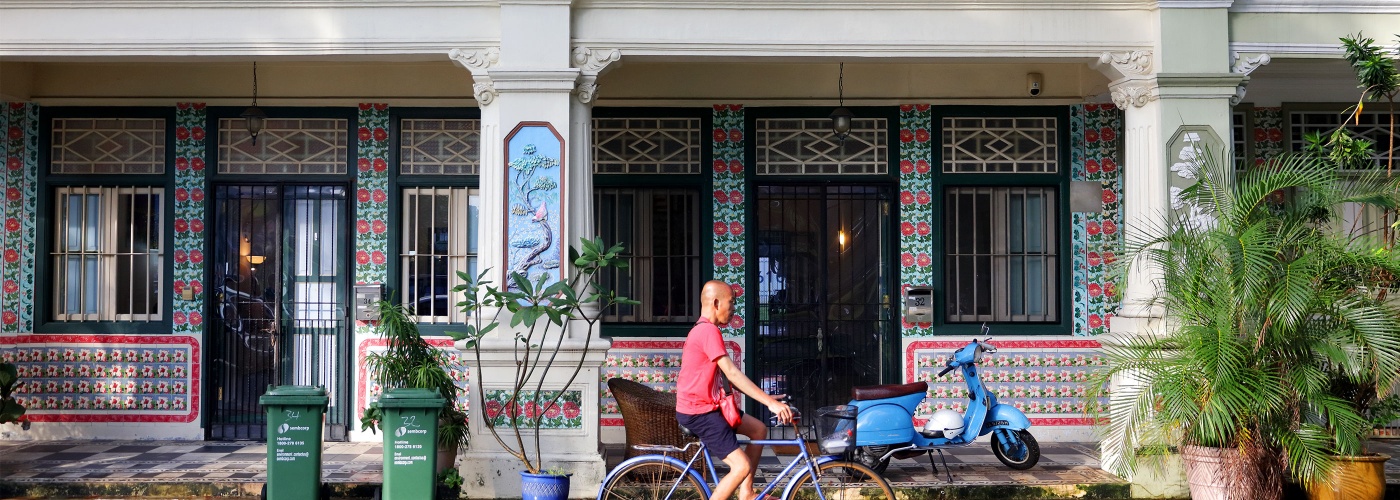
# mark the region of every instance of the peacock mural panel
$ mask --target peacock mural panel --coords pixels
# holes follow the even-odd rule
[[[507,139],[507,181],[508,201],[506,239],[507,272],[524,274],[533,282],[542,274],[549,275],[548,283],[561,279],[561,263],[563,246],[559,244],[561,233],[561,182],[563,166],[563,141],[553,129],[546,124],[520,126]]]

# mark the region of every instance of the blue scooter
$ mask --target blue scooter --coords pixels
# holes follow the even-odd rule
[[[983,324],[982,333],[986,340],[975,339],[955,352],[940,376],[960,367],[971,398],[965,416],[948,409],[937,411],[921,429],[916,429],[913,420],[915,409],[927,395],[928,382],[860,387],[853,388],[853,398],[848,404],[859,407],[856,425],[857,448],[854,459],[882,473],[892,458],[911,458],[927,453],[933,466],[932,453],[943,449],[970,445],[981,435],[991,434],[991,450],[1001,462],[1012,469],[1025,470],[1034,466],[1040,458],[1039,445],[1029,431],[1030,422],[1022,411],[1010,405],[998,403],[995,395],[984,387],[978,375],[977,365],[985,353],[995,353],[996,349],[990,342],[987,326]]]

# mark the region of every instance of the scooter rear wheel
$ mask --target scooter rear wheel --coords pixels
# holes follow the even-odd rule
[[[1008,430],[992,432],[991,447],[995,455],[1004,465],[1017,470],[1026,470],[1036,465],[1040,457],[1040,450],[1034,437],[1026,430]],[[1013,442],[1004,442],[1003,435],[1010,435]]]

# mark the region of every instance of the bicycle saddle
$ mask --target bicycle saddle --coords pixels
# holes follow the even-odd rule
[[[926,381],[906,384],[894,384],[856,387],[852,388],[852,399],[856,401],[883,399],[891,398],[925,392],[929,389]]]

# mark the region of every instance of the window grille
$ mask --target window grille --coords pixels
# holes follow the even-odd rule
[[[628,189],[599,189],[595,191],[595,218],[600,236],[606,241],[625,243],[629,267],[625,269],[612,269],[600,279],[604,287],[642,302],[638,305],[619,305],[604,312],[603,319],[609,322],[691,322],[698,314],[698,294],[700,286],[699,194],[696,190],[674,189]]]
[[[247,131],[242,118],[224,118],[219,121],[219,173],[235,174],[343,174],[347,172],[348,143],[347,119],[267,119],[255,142]]]
[[[951,323],[994,321],[1053,322],[1058,320],[1058,205],[1055,188],[1045,187],[951,187],[946,190],[944,209],[946,244],[947,321]]]
[[[1243,169],[1248,166],[1249,152],[1247,141],[1249,137],[1248,133],[1246,112],[1241,111],[1233,111],[1231,117],[1232,122],[1231,129],[1232,152],[1235,160],[1237,169]]]
[[[403,229],[401,255],[401,293],[403,304],[420,323],[465,323],[468,317],[455,306],[460,300],[450,289],[462,283],[457,273],[462,272],[475,276],[477,272],[478,237],[477,228],[480,202],[477,190],[459,187],[453,188],[420,187],[403,189]],[[372,226],[366,230],[381,231],[386,228]]]
[[[758,119],[755,124],[756,172],[760,175],[808,174],[885,174],[889,168],[887,120],[883,118],[853,118],[850,134],[842,141],[831,132],[831,121],[826,118],[808,118],[804,119]]]
[[[701,157],[701,123],[699,118],[593,118],[593,169],[596,174],[696,174],[702,172]]]
[[[1353,119],[1352,115],[1326,111],[1295,111],[1290,114],[1290,146],[1294,152],[1304,151],[1306,144],[1304,135],[1315,132],[1321,134],[1324,140],[1345,121],[1348,129],[1357,137],[1372,141],[1377,168],[1384,168],[1387,156],[1386,151],[1390,146],[1389,137],[1389,115],[1382,112],[1363,113],[1359,118],[1359,123]],[[1340,208],[1338,220],[1331,221],[1330,228],[1336,234],[1364,238],[1371,242],[1382,242],[1387,238],[1396,239],[1396,232],[1388,228],[1395,222],[1396,215],[1374,206],[1365,206],[1353,203],[1345,203]],[[1400,132],[1397,132],[1396,147],[1390,154],[1400,155]]]
[[[163,264],[162,229],[163,189],[152,187],[68,187],[56,189],[55,226],[53,252],[55,321],[153,321],[162,318]]]
[[[943,119],[943,171],[949,173],[1058,173],[1058,138],[1056,117],[1019,117],[994,118],[976,117],[948,117]]]
[[[1304,151],[1306,144],[1304,136],[1309,133],[1316,132],[1323,135],[1324,139],[1345,122],[1354,136],[1372,141],[1377,165],[1383,168],[1388,156],[1400,158],[1400,126],[1397,127],[1395,149],[1387,152],[1391,146],[1389,126],[1390,115],[1383,112],[1369,112],[1361,114],[1359,118],[1353,121],[1352,115],[1326,111],[1295,111],[1290,114],[1290,144],[1293,151]]]
[[[401,142],[399,160],[401,174],[454,175],[478,175],[480,159],[480,119],[402,119],[400,123]]]
[[[53,174],[161,174],[165,170],[166,141],[165,120],[158,118],[54,118],[52,122],[52,139],[50,169]]]

